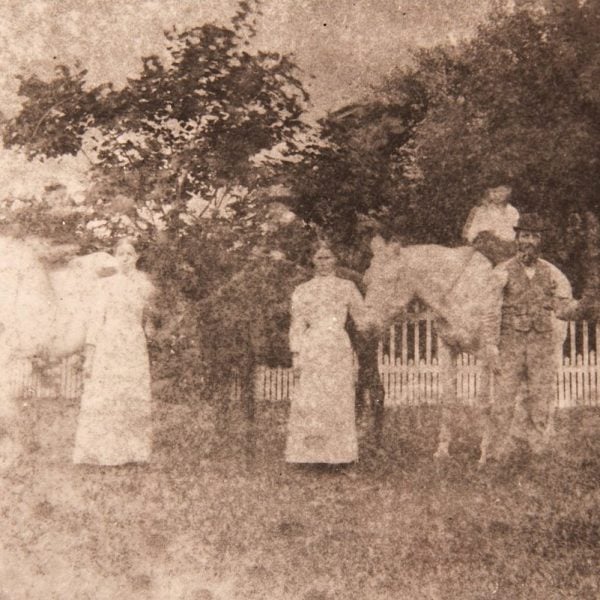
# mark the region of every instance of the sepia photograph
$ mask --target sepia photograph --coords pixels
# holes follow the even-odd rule
[[[600,592],[600,0],[2,0],[0,9],[0,600],[598,600]]]

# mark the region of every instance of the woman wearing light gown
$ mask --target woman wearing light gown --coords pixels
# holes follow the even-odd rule
[[[150,458],[152,437],[151,414],[151,397],[149,363],[143,324],[144,310],[148,305],[153,293],[153,287],[147,276],[136,269],[137,253],[131,241],[125,239],[118,242],[114,252],[119,271],[114,275],[100,280],[94,305],[91,310],[86,339],[84,371],[85,379],[78,422],[73,459],[75,463],[106,465],[117,465],[146,462]]]
[[[318,463],[341,464],[355,462],[359,456],[355,418],[355,398],[353,353],[349,337],[345,329],[348,314],[359,324],[364,306],[362,296],[353,282],[335,276],[336,259],[330,248],[321,243],[314,256],[315,276],[309,281],[298,286],[292,296],[290,339],[294,370],[298,380],[291,402],[285,460],[291,463]]]

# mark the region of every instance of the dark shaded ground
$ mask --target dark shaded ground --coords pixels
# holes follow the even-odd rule
[[[299,600],[382,599],[600,598],[600,410],[577,409],[561,414],[554,452],[542,459],[523,456],[503,468],[476,469],[477,444],[472,415],[461,411],[453,461],[437,466],[432,460],[437,422],[436,409],[406,409],[386,413],[380,449],[373,443],[370,418],[361,421],[361,462],[354,468],[355,478],[342,473],[290,467],[282,462],[286,406],[260,407],[256,424],[250,427],[234,414],[228,427],[215,424],[211,409],[195,410],[182,406],[157,405],[155,460],[149,467],[95,468],[73,466],[69,463],[77,408],[58,401],[43,401],[36,410],[40,447],[1,480],[0,599],[154,599],[167,600],[248,599]]]

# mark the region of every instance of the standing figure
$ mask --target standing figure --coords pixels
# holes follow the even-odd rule
[[[314,255],[315,276],[310,280],[298,286],[292,296],[290,339],[294,371],[298,378],[296,391],[291,401],[285,461],[293,463],[320,463],[341,464],[356,461],[358,457],[358,447],[355,417],[355,389],[352,346],[345,327],[349,314],[357,324],[361,322],[363,309],[363,299],[354,282],[335,276],[336,259],[330,248],[322,243]]]
[[[114,249],[119,269],[116,274],[101,280],[97,289],[96,300],[92,306],[86,337],[84,370],[85,380],[77,428],[73,459],[75,463],[113,465],[148,461],[151,453],[151,396],[149,362],[143,325],[143,316],[154,290],[147,276],[136,269],[137,254],[131,242],[125,239],[119,241]]]
[[[519,217],[519,211],[509,203],[512,188],[503,185],[488,189],[480,203],[471,210],[463,231],[463,238],[495,265],[514,256],[516,250],[515,241],[515,232],[514,228],[517,224]]]
[[[492,352],[496,357],[494,366],[497,373],[494,402],[491,406],[490,457],[503,458],[514,448],[515,440],[520,438],[529,443],[533,453],[544,449],[546,439],[545,432],[555,400],[555,382],[556,364],[553,353],[555,345],[554,318],[565,319],[573,318],[581,306],[573,299],[570,283],[559,269],[539,257],[544,224],[536,215],[524,214],[516,225],[518,251],[515,257],[494,268],[495,302],[489,322],[491,340],[499,342]]]

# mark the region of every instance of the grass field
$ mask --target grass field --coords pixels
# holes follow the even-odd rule
[[[600,598],[600,411],[579,408],[561,414],[553,452],[542,459],[524,455],[505,466],[476,471],[477,441],[469,412],[457,414],[457,433],[453,460],[437,466],[430,457],[435,447],[436,409],[408,409],[386,413],[378,443],[369,416],[361,421],[361,461],[352,471],[355,475],[289,466],[282,461],[285,433],[286,406],[261,407],[254,425],[233,417],[230,425],[217,424],[212,410],[162,404],[156,407],[155,461],[148,467],[93,468],[70,465],[77,407],[60,401],[45,401],[36,408],[38,449],[1,478],[0,595],[1,600],[117,600],[121,599],[214,600],[453,599]]]

